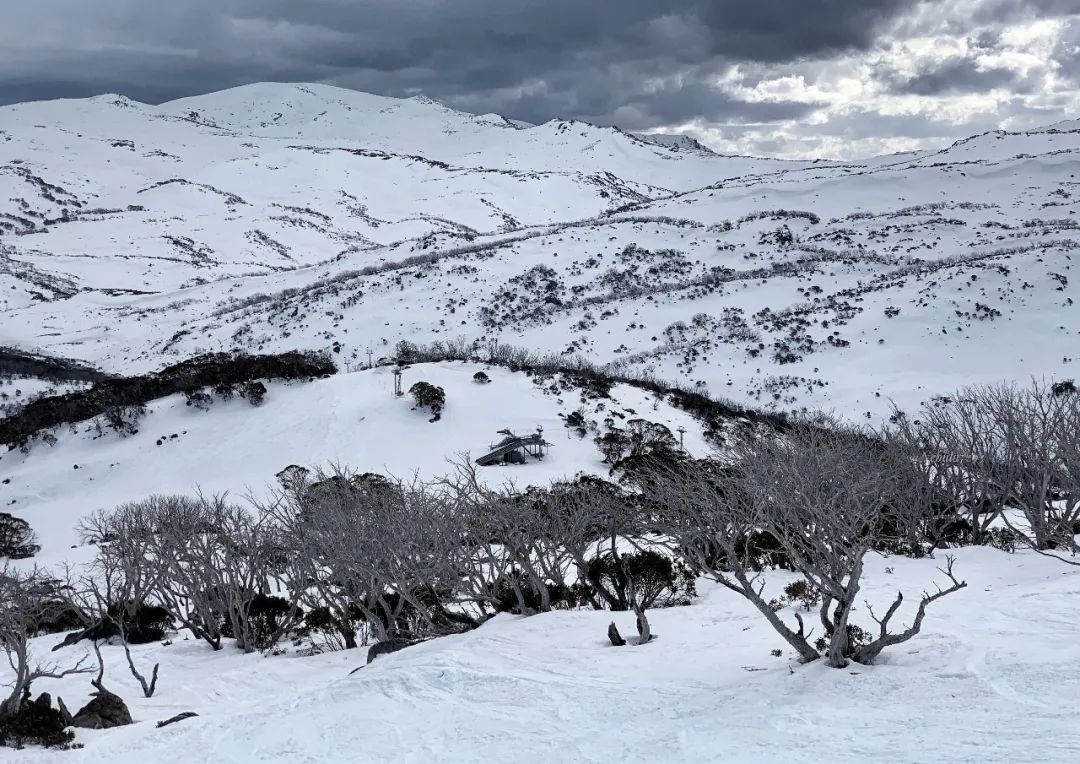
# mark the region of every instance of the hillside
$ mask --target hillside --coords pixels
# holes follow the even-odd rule
[[[122,374],[156,368],[162,359],[237,346],[263,351],[337,346],[350,364],[386,354],[400,340],[493,339],[553,352],[582,352],[601,362],[657,373],[758,406],[829,408],[877,418],[893,398],[907,407],[969,381],[1074,376],[1076,205],[1080,129],[1070,122],[1035,131],[978,135],[943,149],[843,165],[727,157],[687,148],[684,142],[565,122],[531,126],[456,112],[426,99],[395,100],[321,86],[256,85],[153,107],[112,96],[0,108],[0,176],[11,190],[0,204],[0,343],[75,358]]]
[[[4,748],[6,691],[0,691],[0,753],[13,761],[551,761],[778,761],[1071,761],[1080,745],[1075,726],[1076,605],[1080,598],[1080,397],[1076,393],[1080,339],[1075,259],[1080,253],[1080,122],[978,135],[939,149],[839,163],[719,155],[686,135],[641,135],[558,118],[540,125],[456,111],[428,98],[392,99],[321,85],[262,83],[153,106],[116,95],[0,107],[0,531],[0,641],[58,669],[102,657],[104,683],[127,702],[134,725],[77,731],[75,751]],[[987,399],[966,432],[959,387],[1035,378],[1047,385]],[[76,710],[91,700],[91,675],[38,676],[32,686]],[[545,451],[471,470],[478,456],[533,434]],[[125,619],[161,606],[165,621],[132,640]],[[161,686],[146,698],[128,665],[160,668]],[[27,674],[3,665],[0,680],[17,689]],[[160,729],[154,723],[188,710],[199,715]],[[41,616],[12,628],[20,606]]]
[[[255,408],[239,397],[226,401],[217,398],[203,409],[188,405],[181,394],[151,402],[137,433],[123,437],[107,430],[103,435],[89,421],[66,431],[58,431],[55,445],[37,444],[26,455],[16,450],[0,455],[0,505],[28,520],[44,541],[36,562],[56,564],[72,557],[70,548],[78,542],[74,526],[85,514],[155,493],[228,492],[238,498],[248,493],[264,494],[277,483],[274,475],[290,465],[313,466],[336,462],[406,479],[417,472],[427,477],[453,472],[455,459],[480,457],[505,428],[525,436],[540,427],[552,445],[542,462],[486,468],[481,476],[494,484],[541,485],[583,473],[607,475],[608,469],[592,440],[609,417],[621,424],[639,416],[666,425],[673,433],[683,426],[687,450],[702,456],[709,451],[697,420],[647,391],[618,384],[607,399],[592,399],[570,385],[555,392],[551,380],[543,381],[497,368],[458,363],[412,365],[403,375],[404,389],[421,380],[443,387],[448,402],[439,422],[429,422],[430,412],[414,410],[411,397],[395,398],[390,368],[336,375],[322,381],[269,384],[265,403]],[[583,406],[593,429],[586,439],[565,426],[565,416]],[[476,372],[485,371],[491,381],[484,385],[472,381]]]

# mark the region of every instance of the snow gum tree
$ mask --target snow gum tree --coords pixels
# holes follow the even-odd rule
[[[904,598],[901,593],[879,620],[877,636],[856,645],[850,617],[859,597],[865,559],[879,540],[893,506],[913,504],[905,494],[912,490],[907,471],[897,471],[894,453],[862,433],[835,424],[827,429],[816,425],[797,425],[781,435],[757,433],[736,445],[731,465],[697,461],[657,472],[643,485],[654,500],[659,526],[677,550],[707,575],[749,600],[805,662],[825,656],[830,666],[843,667],[850,659],[869,663],[887,646],[906,641],[919,633],[927,605],[966,586],[953,576],[951,561],[943,571],[950,584],[933,594],[924,594],[912,626],[896,634],[888,629]],[[822,598],[817,616],[825,636],[824,651],[810,642],[810,633],[800,614],[795,613],[796,627],[785,623],[765,595],[756,539],[767,539]]]

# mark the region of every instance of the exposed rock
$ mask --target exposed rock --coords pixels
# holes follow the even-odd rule
[[[104,689],[100,689],[94,693],[94,697],[88,704],[78,711],[72,719],[72,726],[91,729],[106,729],[131,724],[133,720],[125,702],[118,696]]]
[[[367,663],[370,664],[377,657],[398,651],[417,643],[419,640],[400,638],[391,638],[379,642],[371,646],[368,652]]]
[[[57,700],[59,712],[65,726],[72,726],[72,722],[73,718],[69,710],[62,699],[58,696]]]

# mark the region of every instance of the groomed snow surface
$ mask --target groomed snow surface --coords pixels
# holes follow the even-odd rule
[[[988,547],[958,550],[956,568],[970,587],[933,605],[919,638],[884,653],[878,665],[835,670],[818,663],[798,666],[780,638],[743,599],[719,586],[703,584],[692,606],[649,612],[657,640],[645,646],[613,648],[604,637],[612,617],[625,632],[633,630],[630,613],[558,612],[530,617],[500,616],[472,633],[435,640],[380,658],[361,670],[363,649],[312,657],[243,655],[227,646],[219,653],[192,639],[132,649],[139,666],[162,662],[158,693],[146,701],[124,667],[121,647],[104,647],[107,685],[127,700],[137,724],[106,731],[78,731],[83,751],[4,751],[5,761],[140,764],[148,762],[475,762],[1072,762],[1080,749],[1075,700],[1080,692],[1076,615],[1080,601],[1080,570],[1031,553],[1010,555]],[[913,596],[935,580],[935,561],[871,557],[863,594],[882,609],[900,588]],[[34,686],[62,696],[72,710],[86,701],[91,688],[85,676]],[[158,730],[153,723],[191,709],[201,715]],[[35,642],[42,654],[61,638],[56,635]],[[787,577],[776,573],[769,583],[778,590]],[[72,646],[58,655],[71,659],[82,649]],[[854,615],[869,626],[865,606]]]

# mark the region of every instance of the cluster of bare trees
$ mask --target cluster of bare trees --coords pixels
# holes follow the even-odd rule
[[[942,503],[942,509],[957,519],[968,543],[985,543],[994,530],[1005,528],[1013,538],[1046,553],[1050,550],[1077,553],[1075,537],[1080,531],[1080,394],[1070,382],[1034,382],[1029,386],[1007,385],[971,387],[951,397],[936,399],[913,416],[896,411],[887,437],[909,449]]]
[[[79,528],[83,541],[99,545],[98,557],[75,590],[92,593],[76,602],[85,610],[101,611],[92,604],[118,602],[134,613],[152,603],[166,609],[181,627],[217,650],[226,636],[234,639],[236,646],[248,652],[272,645],[297,624],[302,614],[294,596],[283,611],[268,613],[261,606],[274,591],[291,591],[282,581],[291,556],[299,551],[294,544],[282,544],[280,534],[265,518],[227,500],[226,496],[153,496],[143,501],[125,504],[111,511],[100,511],[83,520]],[[108,596],[100,596],[102,581]]]
[[[831,666],[842,667],[850,660],[871,663],[885,647],[908,640],[919,632],[927,605],[966,586],[954,577],[949,557],[943,570],[948,586],[922,598],[911,626],[899,632],[891,631],[891,622],[904,599],[901,592],[880,619],[868,610],[878,629],[875,636],[851,624],[851,613],[858,603],[865,558],[873,550],[891,549],[900,541],[909,541],[911,549],[922,548],[932,510],[927,486],[916,479],[904,453],[835,423],[828,430],[816,425],[797,425],[782,435],[746,438],[734,447],[733,459],[727,462],[685,462],[657,470],[644,477],[643,487],[655,506],[659,529],[671,550],[690,560],[697,570],[747,599],[804,660],[816,660],[823,652]],[[822,637],[814,643],[800,613],[794,612],[795,625],[785,622],[766,591],[762,570],[772,563],[802,574],[807,588],[816,593]]]
[[[1080,394],[1065,386],[1036,384],[1030,387],[977,388],[931,404],[914,416],[896,412],[890,425],[875,433],[821,419],[788,425],[783,431],[752,423],[714,459],[694,459],[675,448],[644,448],[617,484],[593,476],[526,490],[484,484],[468,459],[442,479],[404,481],[335,467],[313,472],[295,465],[279,473],[280,487],[268,497],[238,505],[221,496],[158,496],[93,514],[79,526],[84,541],[98,546],[96,561],[51,587],[39,573],[0,572],[0,640],[16,676],[14,693],[0,703],[0,716],[18,706],[34,678],[62,673],[57,667],[33,662],[27,640],[46,629],[58,601],[85,627],[75,638],[120,640],[130,669],[148,695],[153,693],[158,672],[137,667],[127,644],[161,637],[165,626],[185,629],[217,650],[229,639],[245,652],[270,648],[285,637],[320,636],[322,646],[352,648],[371,640],[412,640],[475,628],[498,612],[532,613],[576,606],[635,612],[642,641],[650,638],[646,609],[690,601],[696,576],[709,577],[748,601],[804,661],[825,657],[830,666],[873,662],[883,650],[917,636],[930,605],[966,587],[943,554],[938,587],[906,606],[902,591],[880,611],[863,604],[863,573],[868,555],[877,552],[926,556],[953,545],[985,542],[1004,529],[1042,552],[1075,553],[1080,520]],[[769,567],[797,572],[800,600],[817,611],[815,624],[780,606],[766,586]],[[86,671],[81,661],[67,671]]]

